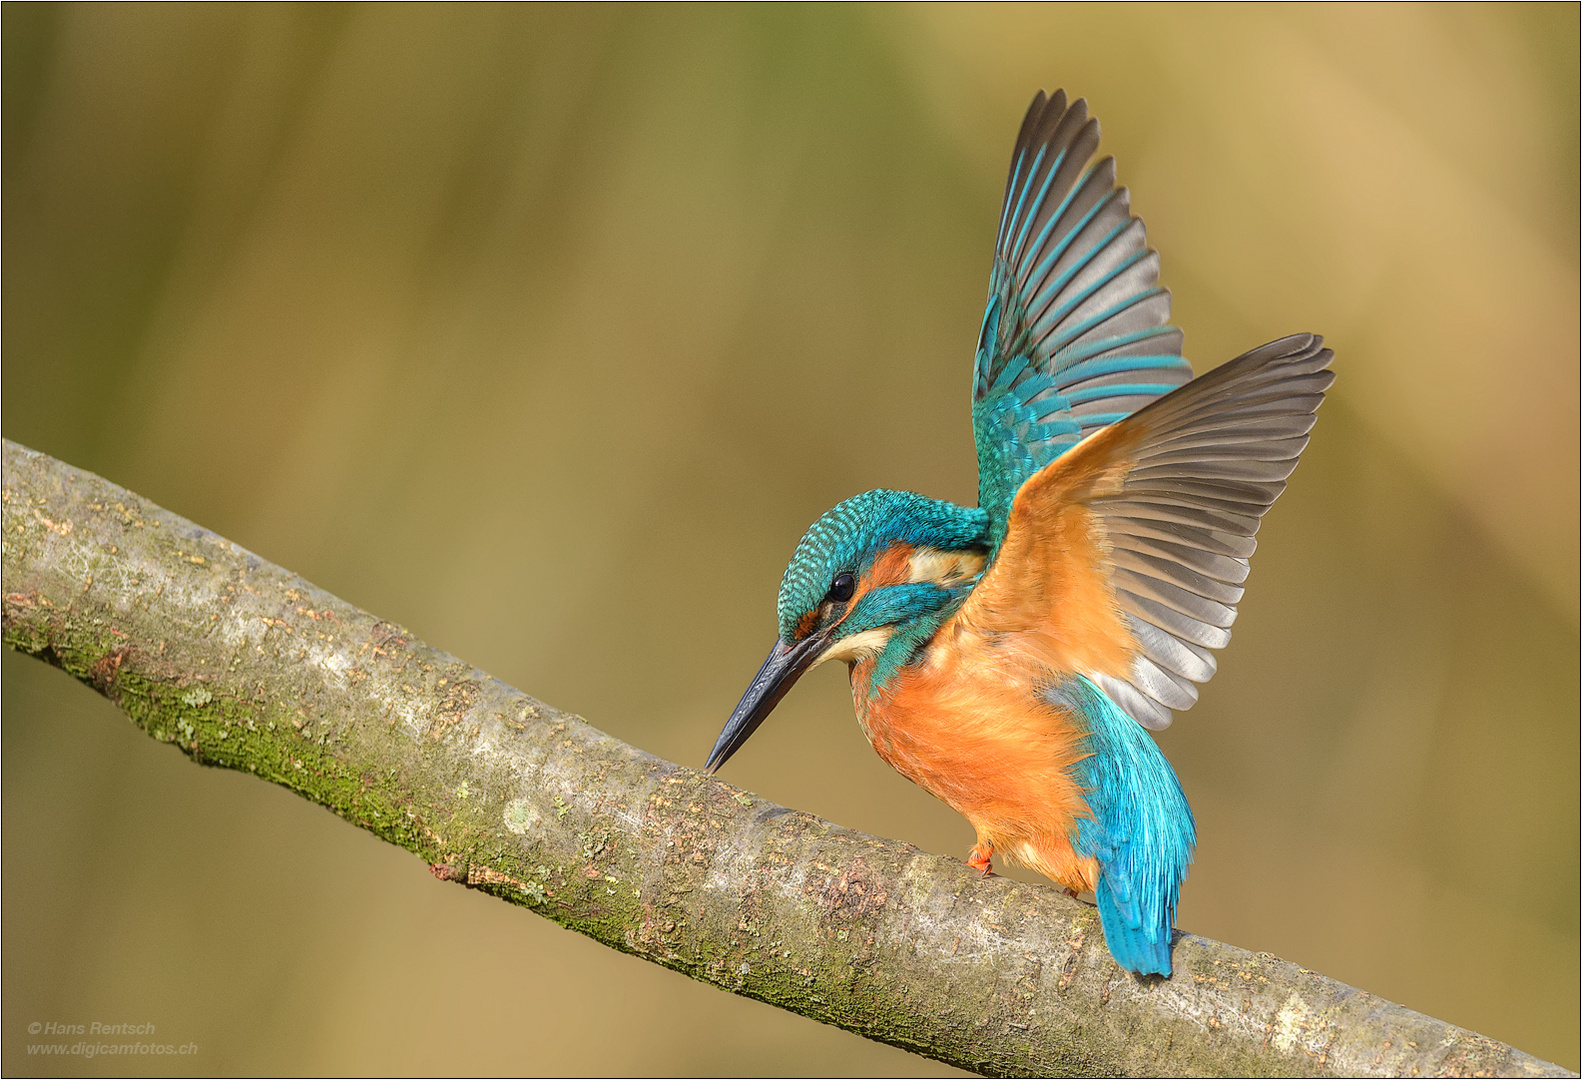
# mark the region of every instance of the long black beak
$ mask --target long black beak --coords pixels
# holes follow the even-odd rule
[[[778,640],[725,725],[705,765],[706,770],[712,773],[725,763],[762,723],[799,677],[811,667],[828,644],[828,632],[810,634],[800,642],[789,646]]]

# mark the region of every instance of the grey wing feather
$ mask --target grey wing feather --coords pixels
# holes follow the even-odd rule
[[[1316,421],[1315,414],[1335,376],[1328,368],[1333,355],[1315,335],[1298,335],[1267,344],[1204,375],[1149,404],[1130,419],[1147,432],[1117,493],[1090,501],[1104,527],[1111,549],[1116,602],[1138,645],[1127,678],[1089,675],[1113,700],[1142,725],[1158,731],[1197,700],[1197,686],[1213,676],[1216,665],[1211,651],[1227,645],[1263,515],[1283,490]]]

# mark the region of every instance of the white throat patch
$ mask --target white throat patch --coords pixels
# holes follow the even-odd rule
[[[886,626],[866,630],[834,642],[819,656],[812,666],[817,666],[829,660],[839,660],[851,663],[861,659],[877,657],[882,651],[894,633],[894,628]]]

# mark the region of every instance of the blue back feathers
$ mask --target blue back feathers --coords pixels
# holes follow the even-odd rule
[[[1049,700],[1078,713],[1088,724],[1088,755],[1075,766],[1093,817],[1079,820],[1073,846],[1079,855],[1097,858],[1101,872],[1095,893],[1107,945],[1118,964],[1142,974],[1170,974],[1170,937],[1179,891],[1193,857],[1196,830],[1192,813],[1172,768],[1148,733],[1085,677],[1076,676],[1049,690]]]

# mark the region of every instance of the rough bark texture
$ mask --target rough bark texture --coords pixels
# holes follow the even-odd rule
[[[1172,979],[1139,978],[1117,968],[1106,951],[1095,911],[1051,888],[980,876],[956,860],[850,831],[637,750],[520,692],[219,537],[95,476],[6,441],[3,495],[4,642],[59,666],[113,700],[143,730],[205,764],[244,770],[287,787],[426,860],[437,877],[485,890],[614,947],[720,987],[987,1075],[1575,1075],[1490,1039],[1403,1008],[1273,957],[1178,933]]]

